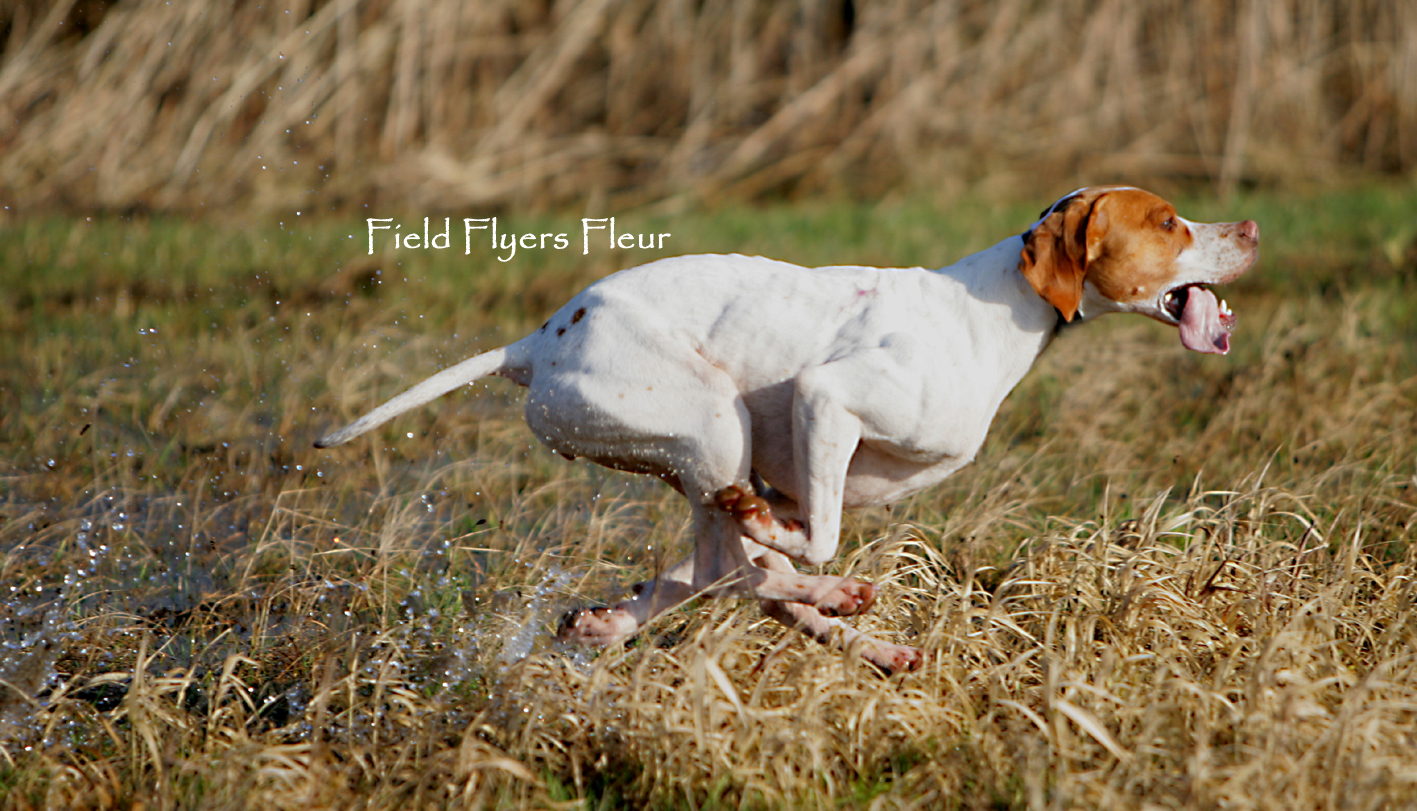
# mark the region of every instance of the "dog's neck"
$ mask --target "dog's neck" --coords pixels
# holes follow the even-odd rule
[[[939,270],[940,274],[954,278],[965,286],[969,296],[978,302],[978,307],[969,308],[974,317],[990,322],[992,334],[1017,345],[1019,350],[1027,353],[1029,362],[1044,350],[1061,328],[1062,316],[1052,305],[1042,299],[1019,270],[1019,257],[1023,247],[1023,237],[1015,236]],[[1073,322],[1084,320],[1080,312]]]

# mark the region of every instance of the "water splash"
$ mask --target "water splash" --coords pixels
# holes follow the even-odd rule
[[[8,632],[0,643],[3,654],[0,658],[0,704],[0,742],[21,739],[38,732],[34,719],[35,713],[46,706],[42,697],[57,675],[55,664],[65,647],[66,642],[73,637],[71,623],[64,620],[59,610],[48,610],[38,628],[13,640]],[[0,625],[7,632],[22,616],[14,618],[6,617]]]
[[[550,619],[552,595],[562,593],[570,581],[572,575],[558,566],[551,565],[533,588],[524,608],[516,615],[507,615],[494,635],[502,642],[497,659],[506,667],[523,659],[531,653],[539,635],[544,635]]]

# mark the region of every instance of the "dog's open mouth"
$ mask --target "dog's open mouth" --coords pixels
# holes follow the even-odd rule
[[[1166,313],[1178,323],[1182,344],[1188,349],[1205,353],[1226,354],[1229,350],[1229,333],[1234,329],[1236,318],[1224,300],[1218,301],[1213,292],[1199,284],[1186,284],[1167,291],[1162,298],[1162,305]]]

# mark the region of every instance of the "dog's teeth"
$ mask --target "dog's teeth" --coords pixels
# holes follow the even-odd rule
[[[1219,308],[1222,313],[1227,314],[1231,314],[1228,305],[1226,301],[1222,299]]]

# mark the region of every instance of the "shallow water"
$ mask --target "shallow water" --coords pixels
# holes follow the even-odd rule
[[[0,545],[10,546],[2,561],[14,584],[0,604],[0,677],[20,690],[0,689],[0,741],[37,743],[36,715],[48,705],[57,688],[103,712],[117,712],[132,681],[135,651],[143,649],[147,674],[180,674],[191,683],[170,698],[188,712],[210,712],[222,671],[234,655],[260,662],[258,673],[245,666],[236,672],[250,693],[254,723],[296,741],[314,734],[311,702],[319,690],[325,661],[333,658],[336,678],[350,676],[376,694],[387,685],[403,685],[431,699],[423,711],[461,717],[459,694],[469,683],[494,694],[511,667],[533,654],[555,651],[554,626],[569,584],[580,575],[555,565],[537,573],[532,563],[514,562],[512,577],[538,578],[533,583],[488,594],[481,590],[497,557],[463,551],[449,540],[450,516],[462,502],[443,490],[415,496],[392,501],[383,523],[393,522],[396,540],[390,545],[387,526],[368,531],[369,500],[343,505],[340,525],[351,528],[329,541],[328,518],[275,520],[269,495],[210,500],[197,510],[187,496],[103,492],[68,505],[6,503],[6,512],[34,519],[0,525]],[[363,711],[326,719],[325,734],[356,740],[377,740],[390,708],[374,701]],[[583,651],[560,651],[579,668],[589,667],[590,655]],[[86,723],[66,712],[57,734]],[[298,668],[279,664],[293,657],[306,660]]]

